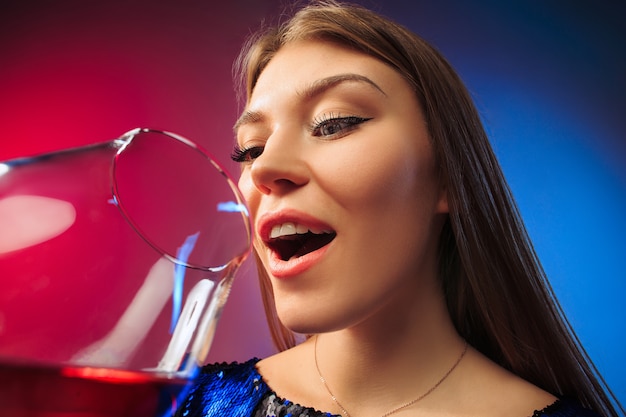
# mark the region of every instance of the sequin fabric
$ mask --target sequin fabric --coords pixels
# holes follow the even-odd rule
[[[244,363],[220,364],[207,365],[203,368],[195,384],[187,398],[178,409],[175,417],[251,417],[253,411],[269,390],[268,386],[263,382],[255,367],[259,359],[252,359]]]
[[[277,396],[263,380],[255,367],[259,359],[254,358],[244,363],[225,363],[208,365],[203,368],[196,383],[187,398],[178,409],[175,417],[340,417],[332,414],[318,411],[312,408],[302,406]],[[535,412],[531,417],[601,417],[597,414],[582,408],[573,402],[565,400],[558,400],[544,409]]]
[[[305,407],[298,404],[293,403],[288,400],[283,399],[279,397],[271,391],[261,402],[252,415],[254,417],[326,417],[340,417],[329,413],[324,413],[309,407]]]

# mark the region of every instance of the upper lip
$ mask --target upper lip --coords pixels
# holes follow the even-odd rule
[[[290,222],[298,225],[302,225],[313,230],[321,230],[334,232],[334,229],[330,225],[319,219],[313,216],[295,209],[285,209],[278,211],[265,213],[258,218],[257,223],[257,233],[261,240],[266,243],[271,241],[271,231],[274,226]]]

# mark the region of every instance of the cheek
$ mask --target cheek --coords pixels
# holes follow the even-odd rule
[[[251,216],[254,218],[256,214],[256,210],[258,206],[258,193],[253,183],[248,170],[245,170],[241,172],[238,182],[238,187],[247,203],[251,211]]]
[[[250,211],[250,216],[253,223],[255,223],[260,201],[260,194],[254,185],[247,170],[242,172],[238,181],[238,187]],[[263,245],[258,239],[258,237],[255,230],[254,234],[253,245],[258,254],[264,254]]]
[[[414,146],[410,148],[390,143],[386,146],[373,147],[352,147],[344,152],[337,152],[346,156],[340,159],[329,157],[320,159],[325,161],[319,175],[324,175],[323,186],[338,201],[347,206],[363,209],[382,205],[388,207],[392,204],[405,203],[413,196],[426,196],[432,194],[434,181],[432,161],[428,153],[423,153],[421,158]]]

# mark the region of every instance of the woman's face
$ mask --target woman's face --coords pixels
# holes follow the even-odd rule
[[[438,237],[447,211],[446,193],[438,180],[433,153],[420,107],[410,86],[394,69],[371,57],[327,42],[300,41],[282,47],[261,74],[245,111],[236,124],[238,146],[233,156],[243,164],[239,185],[249,204],[256,231],[255,248],[271,280],[279,316],[286,326],[297,333],[312,333],[336,330],[355,325],[391,304],[416,299],[436,282]]]

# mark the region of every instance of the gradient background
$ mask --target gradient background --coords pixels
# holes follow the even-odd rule
[[[626,3],[622,1],[552,1],[444,0],[436,1],[364,0],[360,1],[406,25],[436,45],[460,72],[473,94],[539,254],[562,305],[587,350],[622,402],[626,402],[626,314],[624,261],[626,257],[626,118],[624,102],[626,95]],[[0,160],[111,139],[137,126],[169,130],[185,136],[210,149],[233,173],[238,170],[228,159],[232,141],[231,127],[238,113],[231,82],[231,64],[247,34],[256,28],[261,18],[272,19],[282,7],[278,0],[184,1],[175,2],[125,1],[5,1],[0,8]],[[272,350],[257,293],[258,289],[252,264],[243,267],[223,316],[210,360],[239,360],[271,354]]]

